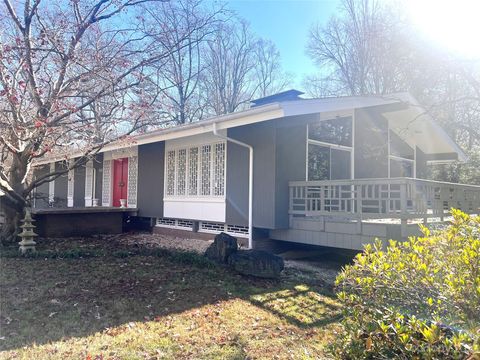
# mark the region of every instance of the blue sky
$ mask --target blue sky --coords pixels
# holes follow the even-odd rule
[[[325,24],[331,15],[335,13],[338,7],[339,0],[264,0],[260,1],[250,0],[231,0],[227,3],[229,8],[235,11],[242,17],[250,22],[253,30],[258,36],[272,40],[278,48],[281,54],[283,68],[295,76],[294,87],[299,88],[304,74],[315,73],[315,67],[305,52],[308,39],[309,30],[312,24],[317,23]]]

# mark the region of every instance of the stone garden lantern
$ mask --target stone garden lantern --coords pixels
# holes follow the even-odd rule
[[[23,255],[28,252],[34,252],[36,251],[35,247],[36,243],[33,238],[39,236],[32,231],[37,226],[33,225],[34,221],[31,216],[30,210],[28,208],[26,209],[25,218],[20,222],[24,223],[20,226],[22,228],[22,232],[18,236],[22,239],[19,243],[20,246],[19,249]]]

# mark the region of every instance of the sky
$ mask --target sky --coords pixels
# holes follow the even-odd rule
[[[263,0],[259,1],[251,0],[231,0],[227,2],[228,7],[250,23],[253,31],[260,37],[272,40],[279,49],[284,70],[294,75],[294,87],[301,90],[301,83],[304,75],[315,73],[317,69],[306,53],[306,49],[310,27],[316,23],[325,24],[338,8],[339,0]]]

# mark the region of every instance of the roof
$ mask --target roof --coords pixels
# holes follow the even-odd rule
[[[257,99],[251,101],[253,107],[267,104],[268,103],[278,102],[292,100],[301,100],[300,95],[304,94],[305,93],[298,90],[292,89],[290,90],[289,90],[272,95]]]
[[[217,130],[224,131],[230,128],[291,116],[314,114],[319,113],[321,119],[326,119],[351,115],[353,109],[395,104],[401,104],[406,105],[399,109],[387,110],[382,114],[389,119],[393,125],[393,130],[398,131],[406,129],[402,137],[411,143],[415,142],[425,153],[457,153],[460,160],[465,161],[467,157],[461,149],[418,103],[409,93],[398,93],[389,95],[375,96],[353,96],[279,101],[253,107],[249,109],[225,115],[217,116],[204,120],[192,123],[164,129],[159,129],[146,133],[133,136],[131,143],[125,145],[125,141],[110,144],[101,149],[102,152],[162,141],[205,133],[213,132],[213,124],[216,124]],[[37,165],[56,161],[64,160],[64,156],[55,156],[37,161]],[[424,136],[429,135],[429,140]]]

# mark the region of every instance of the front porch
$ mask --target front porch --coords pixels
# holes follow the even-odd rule
[[[60,208],[32,209],[32,213],[36,221],[36,233],[43,237],[58,237],[85,236],[101,234],[119,234],[123,232],[124,219],[129,216],[137,216],[138,208],[100,207],[84,207],[82,208]]]
[[[409,178],[392,178],[390,179],[371,179],[312,181],[295,181],[289,183],[289,229],[281,230],[272,230],[270,234],[273,239],[292,241],[325,246],[356,249],[362,249],[364,243],[372,243],[376,237],[385,240],[392,239],[401,240],[413,235],[419,234],[419,224],[431,225],[439,225],[448,220],[450,208],[456,208],[470,214],[480,214],[480,186],[468,185]]]

